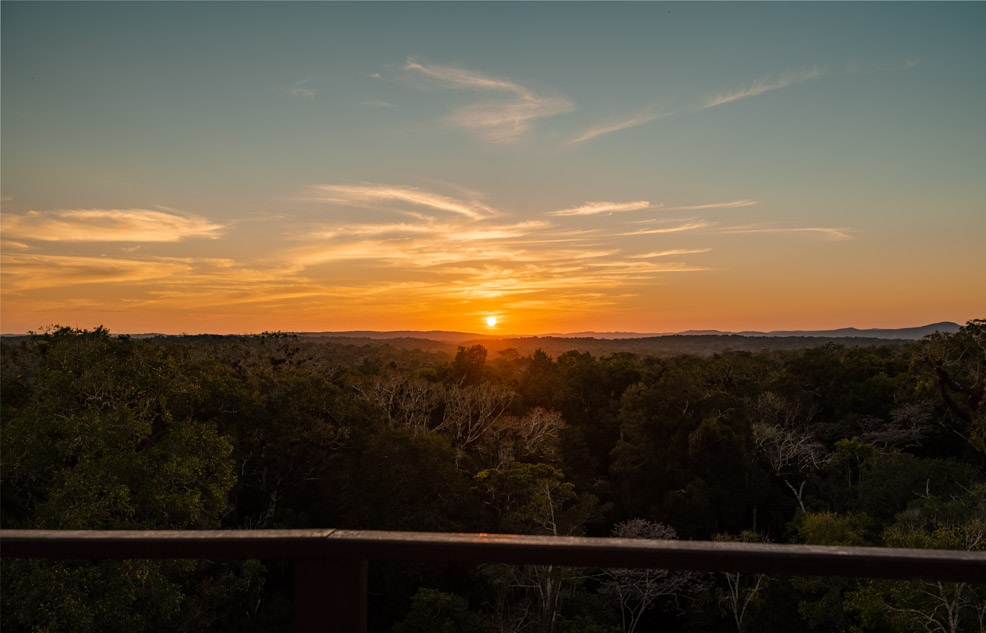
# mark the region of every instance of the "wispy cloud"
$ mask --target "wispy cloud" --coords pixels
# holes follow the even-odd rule
[[[355,237],[404,238],[414,236],[444,235],[450,231],[450,224],[436,221],[433,217],[424,222],[416,224],[404,222],[398,223],[366,224],[347,225],[323,231],[319,231],[298,236],[298,240],[323,240],[344,237]],[[462,241],[518,238],[527,236],[532,229],[546,228],[549,223],[542,221],[529,221],[512,224],[475,226],[464,224],[456,226],[455,239]]]
[[[93,256],[38,253],[13,253],[5,251],[2,256],[3,270],[3,293],[7,295],[44,297],[49,289],[60,289],[57,294],[64,302],[83,301],[92,296],[102,297],[103,309],[112,310],[113,301],[131,307],[162,307],[181,308],[197,306],[221,306],[247,302],[264,303],[307,285],[307,293],[312,293],[312,282],[300,274],[299,268],[271,260],[246,263],[227,258],[154,256],[129,253],[125,256]],[[92,295],[94,286],[102,287],[98,295]],[[50,308],[59,311],[58,304]]]
[[[824,67],[814,66],[809,69],[789,71],[778,75],[766,75],[741,88],[718,94],[707,99],[703,103],[685,107],[671,112],[657,112],[646,110],[633,116],[603,123],[589,128],[568,141],[568,145],[576,145],[604,135],[635,127],[665,117],[684,112],[693,112],[732,102],[816,78],[828,72]],[[698,206],[694,207],[677,207],[681,209],[696,208],[715,208],[712,206]]]
[[[367,207],[375,207],[387,202],[424,208],[461,215],[473,219],[496,214],[494,209],[476,200],[463,200],[417,188],[367,183],[356,185],[317,185],[312,188],[314,199],[354,206]]]
[[[559,210],[547,213],[548,216],[585,216],[614,213],[615,212],[626,212],[652,208],[649,201],[645,201],[622,202],[588,202],[578,207]]]
[[[13,254],[5,253],[3,259],[5,273],[4,292],[20,292],[47,288],[72,287],[80,285],[133,283],[141,283],[189,273],[189,265],[179,262],[143,261],[122,258],[102,257],[87,257],[29,254]]]
[[[627,262],[607,261],[591,265],[591,267],[598,268],[612,268],[619,269],[622,275],[640,275],[651,276],[658,273],[677,272],[695,272],[709,270],[707,267],[702,267],[689,265],[682,262],[675,262],[659,263],[643,261],[639,262]]]
[[[145,209],[77,209],[79,210],[31,211],[21,214],[3,214],[2,227],[5,236],[21,239],[62,242],[173,242],[189,238],[218,238],[225,227],[197,216]]]
[[[289,89],[289,94],[293,97],[307,99],[313,99],[315,96],[315,91],[305,86],[310,82],[309,78],[304,78],[291,85]]]
[[[531,130],[534,122],[539,119],[570,111],[575,107],[564,97],[540,95],[512,81],[457,67],[423,63],[409,56],[402,68],[447,89],[460,90],[499,95],[499,100],[478,103],[458,108],[447,120],[450,124],[470,130],[493,142],[506,143],[516,141]]]
[[[747,86],[717,95],[707,100],[703,108],[708,108],[736,101],[744,98],[758,95],[816,78],[825,74],[828,70],[822,67],[815,66],[806,70],[789,71],[778,75],[765,75]]]
[[[368,305],[399,309],[404,314],[431,312],[437,303],[454,312],[479,301],[496,300],[497,310],[516,310],[541,302],[590,309],[611,304],[617,296],[667,274],[705,270],[686,261],[659,261],[657,257],[686,256],[698,251],[683,249],[628,256],[626,238],[629,223],[621,216],[603,226],[558,228],[551,220],[505,220],[510,213],[471,207],[472,202],[418,189],[380,185],[341,185],[316,188],[317,194],[358,204],[368,210],[358,222],[326,221],[295,237],[296,244],[276,257],[282,266],[307,276],[323,276],[325,270],[333,270],[338,281],[326,285],[326,292],[337,298],[341,292],[347,296],[346,310]],[[653,208],[648,201],[610,202],[589,202],[577,207],[550,212],[542,216],[588,216]],[[631,233],[647,236],[650,244],[658,243],[660,233],[673,233],[708,226],[700,220],[667,220],[662,225]],[[460,212],[434,213],[452,206]],[[339,274],[352,281],[343,284]],[[395,209],[404,217],[395,220]]]
[[[455,320],[482,309],[515,314],[541,306],[574,311],[608,310],[669,275],[708,270],[692,256],[705,250],[674,247],[682,242],[673,234],[712,226],[702,219],[649,217],[648,225],[635,224],[635,210],[658,207],[644,200],[589,202],[573,208],[532,216],[515,214],[487,203],[482,193],[460,189],[449,183],[416,187],[376,183],[316,184],[305,191],[306,199],[350,207],[356,212],[299,210],[308,220],[307,230],[285,235],[276,216],[257,218],[273,227],[264,249],[247,249],[234,242],[209,243],[210,257],[185,256],[194,250],[135,240],[151,233],[159,243],[194,237],[219,237],[225,227],[169,209],[86,213],[92,210],[4,215],[4,236],[29,248],[5,247],[2,253],[2,292],[38,314],[55,312],[71,304],[94,314],[140,310],[155,314],[196,315],[214,318],[253,316],[248,327],[264,322],[272,311],[287,311],[321,328],[328,312],[335,318],[359,319],[374,328],[373,315],[399,313],[408,318]],[[75,244],[70,248],[33,237],[44,230],[62,240],[119,242],[115,244]],[[115,240],[91,237],[109,224]],[[601,213],[614,213],[605,223],[590,220]],[[257,226],[252,234],[266,235]]]
[[[819,227],[775,227],[752,225],[751,226],[725,227],[718,230],[719,232],[737,234],[772,233],[804,233],[817,234],[833,240],[849,240],[854,238],[851,234],[851,229],[845,228]]]
[[[397,106],[392,103],[382,100],[372,100],[368,101],[362,101],[358,104],[369,107],[374,107],[393,108]]]
[[[664,115],[657,112],[649,112],[645,111],[634,116],[616,121],[602,124],[592,127],[586,130],[579,135],[569,141],[569,144],[578,144],[592,139],[601,136],[641,125],[657,119]]]
[[[726,208],[739,208],[753,206],[759,203],[757,200],[744,199],[726,202],[695,205],[687,205],[681,206],[665,207],[664,210],[669,211],[696,210],[706,210]]]
[[[708,252],[712,249],[670,249],[672,250],[655,251],[647,253],[628,256],[631,258],[658,258],[682,255],[691,254],[699,254]]]
[[[619,233],[618,236],[629,236],[652,235],[675,233],[696,230],[711,227],[713,224],[704,220],[695,219],[697,220],[682,221],[678,224],[671,226],[642,229],[629,232]]]

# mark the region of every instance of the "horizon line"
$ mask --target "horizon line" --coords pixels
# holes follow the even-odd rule
[[[267,330],[259,332],[174,332],[136,331],[118,332],[105,328],[112,336],[149,337],[217,336],[262,336],[266,334],[309,336],[316,335],[359,338],[360,334],[390,335],[394,338],[410,334],[426,335],[431,334],[456,335],[495,339],[552,337],[557,338],[589,338],[616,335],[622,338],[639,338],[686,335],[746,335],[750,336],[776,334],[799,335],[803,333],[822,333],[851,331],[862,332],[916,330],[942,326],[964,327],[959,321],[939,321],[915,326],[889,327],[868,327],[846,326],[831,328],[806,328],[722,330],[713,328],[690,329],[674,331],[652,332],[628,330],[585,330],[566,332],[519,333],[496,333],[433,329],[429,330],[413,329],[373,330]],[[20,337],[45,334],[43,330],[17,333],[11,332],[0,333],[0,337]],[[52,327],[68,327],[79,330],[93,330],[105,326],[100,325],[84,328],[57,325]]]

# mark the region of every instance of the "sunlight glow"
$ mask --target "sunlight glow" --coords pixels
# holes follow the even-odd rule
[[[497,323],[497,318],[494,316],[490,316],[486,318],[486,323],[488,327],[495,327]]]

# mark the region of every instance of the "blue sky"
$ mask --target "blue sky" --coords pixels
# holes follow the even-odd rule
[[[986,293],[975,293],[986,227],[986,42],[986,3],[339,3],[333,2],[79,3],[2,3],[3,332],[26,331],[54,322],[124,331],[214,331],[410,329],[486,330],[485,317],[498,316],[497,331],[744,329],[899,326],[983,317]]]

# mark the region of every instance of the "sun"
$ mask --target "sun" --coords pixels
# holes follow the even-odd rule
[[[488,327],[495,327],[497,323],[497,318],[494,316],[488,316],[486,319],[486,323]]]

